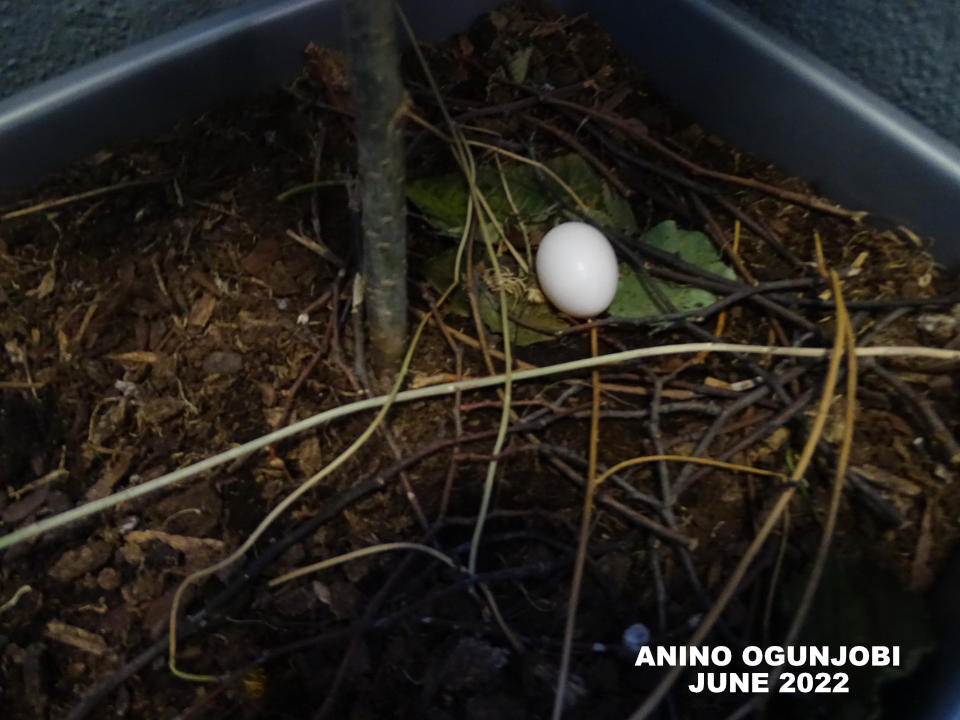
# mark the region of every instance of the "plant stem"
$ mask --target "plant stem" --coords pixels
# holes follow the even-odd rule
[[[356,120],[359,171],[362,189],[363,265],[366,311],[374,372],[381,378],[390,378],[398,367],[405,348],[407,331],[406,238],[402,120],[404,116],[405,95],[400,74],[400,58],[395,30],[394,0],[350,0],[341,4],[350,58],[353,104]]]

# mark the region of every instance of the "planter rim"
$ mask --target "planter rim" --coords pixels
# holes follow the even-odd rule
[[[646,0],[637,4],[613,0],[553,0],[552,5],[567,12],[587,12],[601,23],[658,88],[681,105],[707,129],[813,183],[819,191],[852,208],[865,210],[934,238],[933,253],[940,262],[952,267],[960,266],[960,243],[953,238],[960,223],[960,150],[900,110],[724,0]],[[170,127],[176,120],[205,111],[219,103],[289,81],[301,70],[307,42],[339,48],[342,42],[338,0],[280,0],[223,11],[0,100],[0,194],[25,186],[109,145]],[[402,3],[419,37],[434,41],[466,28],[477,15],[498,5],[498,0],[407,0]]]

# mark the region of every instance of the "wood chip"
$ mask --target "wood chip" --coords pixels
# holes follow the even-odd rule
[[[107,358],[118,361],[122,363],[147,364],[152,364],[158,362],[159,358],[158,353],[147,351],[133,351],[129,352],[105,355]]]
[[[106,641],[100,636],[78,627],[57,621],[49,621],[45,630],[45,637],[66,644],[97,656],[102,656],[107,652],[108,648]]]
[[[870,465],[861,465],[852,468],[857,474],[876,485],[892,492],[910,497],[918,496],[923,493],[922,487],[915,483],[876,466]]]
[[[199,550],[214,550],[219,551],[223,549],[224,545],[223,541],[211,538],[200,538],[181,535],[175,535],[156,530],[142,530],[129,532],[125,537],[128,542],[140,544],[152,540],[160,541],[174,549],[189,555]]]
[[[191,326],[201,328],[205,327],[209,321],[218,302],[216,297],[208,293],[204,293],[191,308],[188,323]]]

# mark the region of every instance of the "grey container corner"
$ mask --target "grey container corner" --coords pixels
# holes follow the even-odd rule
[[[955,230],[960,224],[960,151],[904,113],[723,0],[554,0],[553,5],[568,12],[588,12],[599,21],[660,90],[674,99],[709,130],[813,183],[820,191],[852,208],[870,211],[934,238],[934,257],[951,268],[960,267],[960,247]],[[0,194],[24,186],[112,143],[169,127],[175,120],[203,111],[220,102],[291,80],[301,68],[307,42],[336,47],[342,42],[338,0],[286,0],[228,10],[115,54],[0,101]],[[498,0],[404,0],[402,4],[420,36],[434,41],[466,27],[477,15],[498,5]]]

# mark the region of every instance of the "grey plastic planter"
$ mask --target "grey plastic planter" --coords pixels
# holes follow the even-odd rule
[[[933,252],[943,264],[960,267],[960,151],[873,94],[721,0],[554,0],[553,5],[569,12],[591,12],[660,89],[675,99],[706,127],[739,146],[773,160],[788,171],[811,180],[824,193],[852,207],[875,212],[937,239]],[[302,66],[302,50],[308,41],[335,47],[341,41],[337,0],[288,0],[220,14],[64,75],[0,102],[0,193],[9,192],[115,142],[169,127],[175,120],[204,110],[218,102],[291,80]],[[406,0],[402,3],[422,39],[437,40],[465,27],[479,14],[499,4],[498,0]],[[925,677],[930,685],[911,698],[913,717],[960,718],[960,669],[953,644],[938,661],[936,672]],[[917,714],[920,700],[926,702],[926,714]]]
[[[704,125],[735,144],[779,163],[784,169],[814,182],[821,191],[852,207],[871,211],[935,238],[934,254],[944,265],[960,267],[960,244],[954,238],[960,223],[960,151],[888,103],[721,0],[553,0],[558,8],[573,12],[589,11],[660,88],[686,108]],[[341,39],[337,0],[288,0],[219,14],[49,81],[0,102],[0,192],[20,187],[110,143],[169,126],[175,119],[204,110],[217,102],[292,79],[302,64],[302,49],[308,41],[336,47]],[[436,40],[467,26],[474,17],[499,3],[495,0],[406,0],[403,4],[419,35]]]

